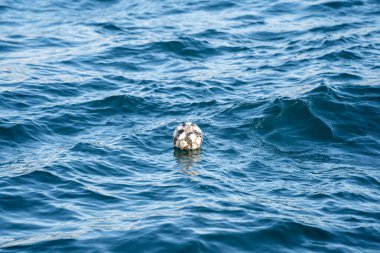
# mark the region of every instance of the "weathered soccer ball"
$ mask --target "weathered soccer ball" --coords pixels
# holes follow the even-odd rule
[[[176,127],[176,128],[173,135],[174,139],[173,138],[173,143],[177,148],[185,150],[195,150],[199,148],[203,142],[203,137],[201,129],[195,124],[190,122],[186,122]]]

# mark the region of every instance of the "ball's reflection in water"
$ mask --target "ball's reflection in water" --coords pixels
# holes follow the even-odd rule
[[[174,155],[181,169],[181,172],[191,175],[199,175],[198,171],[194,170],[193,171],[193,167],[197,162],[201,161],[201,149],[193,150],[183,150],[175,148],[174,149]]]

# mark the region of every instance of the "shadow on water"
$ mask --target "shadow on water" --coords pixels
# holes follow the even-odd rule
[[[175,148],[174,149],[173,154],[176,159],[177,163],[181,169],[181,173],[182,172],[189,175],[198,175],[199,173],[198,171],[194,170],[193,169],[193,168],[196,164],[197,163],[201,161],[201,149],[193,150],[182,150]]]

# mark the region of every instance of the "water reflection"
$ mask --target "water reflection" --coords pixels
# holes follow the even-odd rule
[[[175,148],[174,151],[174,155],[177,161],[177,162],[181,168],[181,172],[191,175],[199,175],[198,171],[194,170],[193,171],[193,167],[197,162],[201,161],[201,149],[193,150],[182,150]]]

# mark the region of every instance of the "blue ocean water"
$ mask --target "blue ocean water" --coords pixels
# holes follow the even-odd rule
[[[52,1],[0,0],[0,252],[380,252],[380,0],[259,1],[203,0],[124,1],[110,0],[58,0]],[[190,153],[173,150],[172,135],[175,126],[184,121],[196,122],[202,129],[205,137],[203,149]]]

